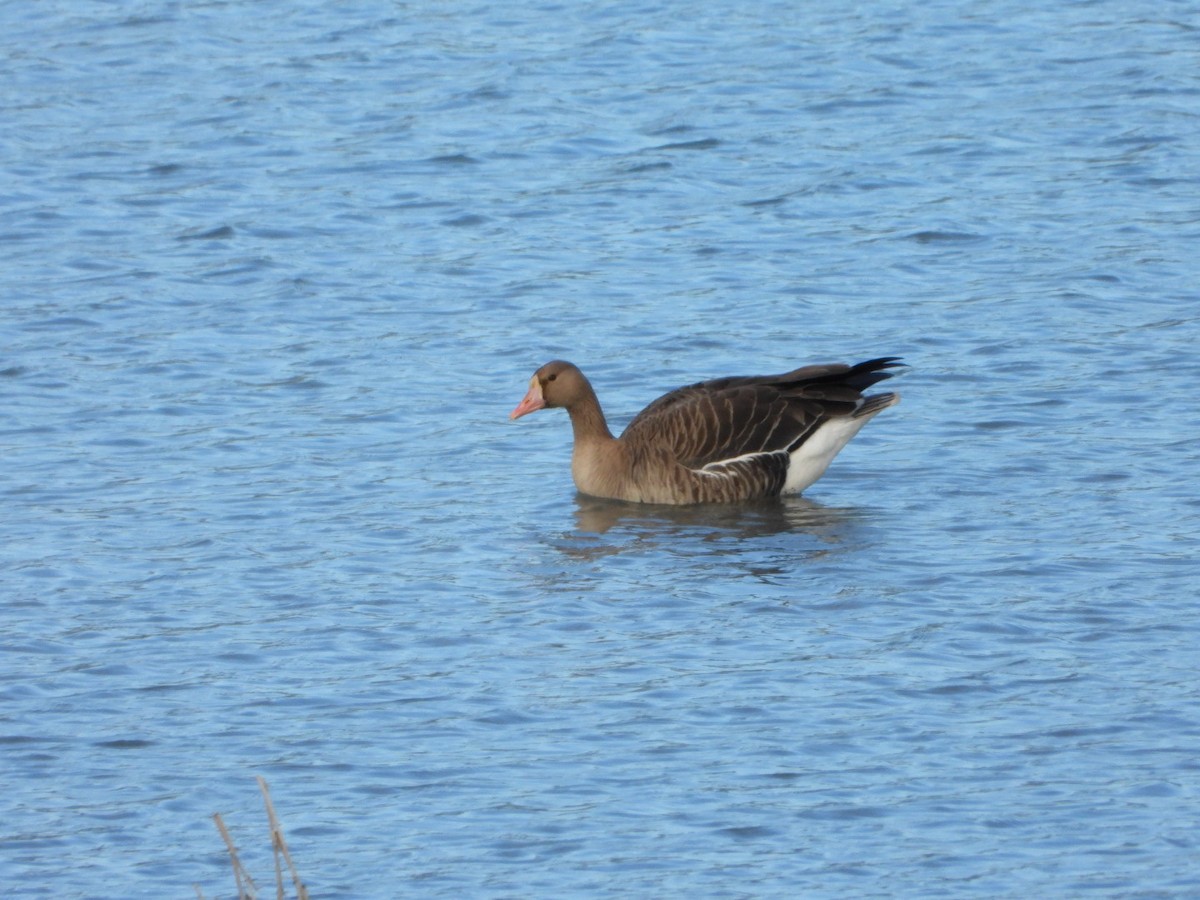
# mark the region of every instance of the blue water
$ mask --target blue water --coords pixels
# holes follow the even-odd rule
[[[0,789],[0,868],[6,897],[233,897],[235,884],[210,814],[221,811],[261,887],[273,880],[256,774],[267,778],[296,862],[315,897],[1163,897],[1200,895],[1200,496],[1200,360],[1200,18],[1183,2],[655,5],[75,2],[0,5]],[[697,379],[896,354],[909,360],[901,405],[876,418],[805,497],[747,508],[658,510],[589,500],[573,491],[566,416],[552,411],[508,422],[534,368],[556,356],[582,365],[617,428],[660,392]]]

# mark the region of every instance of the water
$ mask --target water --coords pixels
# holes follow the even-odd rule
[[[2,9],[0,184],[0,590],[2,597],[0,867],[9,897],[232,897],[234,886],[210,813],[222,812],[260,884],[271,881],[265,821],[253,776],[266,776],[301,873],[317,897],[690,896],[1186,896],[1200,894],[1197,405],[1200,59],[1194,4],[1172,2],[862,6],[760,3],[706,11],[683,5],[394,4],[8,3]],[[874,420],[804,499],[738,509],[639,509],[577,497],[569,479],[569,426],[560,412],[506,420],[538,364],[565,356],[589,372],[616,427],[664,390],[702,378],[887,354],[908,358],[902,404]]]

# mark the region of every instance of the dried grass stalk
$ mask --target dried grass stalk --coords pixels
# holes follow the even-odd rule
[[[310,900],[307,889],[301,880],[292,859],[272,802],[267,783],[261,775],[256,777],[264,799],[268,817],[275,860],[277,895],[278,900],[284,900],[284,888],[282,870],[280,863],[281,856],[286,863],[295,888],[298,900]]]
[[[297,900],[310,900],[308,890],[300,878],[293,861],[271,799],[268,786],[265,780],[260,775],[257,780],[264,799],[268,819],[275,866],[277,900],[284,900],[285,894],[283,863],[287,865],[296,893]],[[238,890],[238,900],[258,900],[258,887],[243,865],[234,842],[219,813],[212,816],[224,841],[230,857]],[[204,895],[197,885],[195,889],[199,900],[204,900]]]
[[[225,843],[230,857],[237,886],[239,900],[256,900],[258,887],[241,862],[236,846],[219,813],[214,813],[213,819]]]

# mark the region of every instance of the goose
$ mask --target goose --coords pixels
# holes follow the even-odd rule
[[[542,408],[566,408],[573,427],[572,477],[579,492],[596,497],[655,504],[733,503],[799,493],[821,478],[836,455],[872,417],[901,399],[893,392],[865,395],[861,392],[896,373],[890,370],[904,366],[898,357],[882,357],[851,365],[841,363],[809,365],[775,376],[726,377],[677,388],[651,403],[631,421],[618,439],[611,434],[593,386],[576,365],[559,359],[546,363],[531,376],[527,393],[510,415],[512,421]]]

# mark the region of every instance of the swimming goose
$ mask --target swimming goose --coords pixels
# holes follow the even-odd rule
[[[810,365],[776,376],[719,378],[676,389],[651,403],[631,421],[619,439],[612,436],[591,383],[575,365],[558,359],[545,364],[531,377],[528,392],[509,417],[514,420],[542,408],[566,407],[574,429],[572,475],[579,492],[599,497],[659,504],[728,503],[802,492],[823,475],[833,458],[874,415],[900,401],[896,392],[863,396],[862,391],[894,374],[888,370],[902,366],[897,357],[884,357],[855,364]]]

